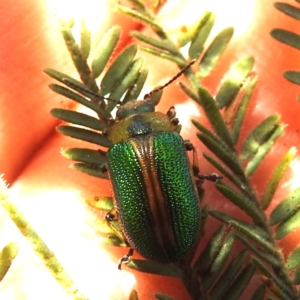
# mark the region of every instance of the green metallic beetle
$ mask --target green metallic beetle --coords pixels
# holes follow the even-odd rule
[[[116,233],[130,248],[129,252],[119,261],[119,269],[123,263],[127,263],[135,250],[145,258],[163,263],[169,263],[176,262],[184,258],[195,245],[198,239],[201,217],[199,193],[203,179],[214,181],[221,178],[215,174],[200,176],[196,151],[191,143],[184,141],[176,131],[178,123],[174,107],[170,108],[166,114],[155,111],[155,104],[151,101],[150,96],[168,85],[183,73],[194,62],[192,61],[164,86],[154,90],[145,96],[144,100],[131,100],[117,109],[116,117],[104,133],[113,145],[107,152],[107,164],[101,166],[101,171],[109,173],[114,195],[114,208],[105,216],[109,225]],[[112,221],[116,219],[119,220],[122,230],[122,234],[115,228]],[[189,163],[187,152],[193,150],[193,165]]]

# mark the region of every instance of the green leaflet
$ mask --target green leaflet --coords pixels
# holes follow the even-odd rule
[[[197,134],[198,137],[207,141],[207,146],[208,148],[212,147],[216,149],[219,149],[219,151],[212,151],[217,155],[218,152],[219,154],[219,158],[223,157],[224,158],[224,162],[227,161],[229,166],[230,165],[234,165],[235,163],[234,161],[230,162],[230,161],[233,156],[231,155],[231,151],[223,141],[222,139],[215,135],[208,129],[200,123],[194,120],[192,120],[193,125],[200,131],[200,134]]]
[[[148,75],[148,68],[144,67],[142,67],[139,72],[138,76],[137,77],[131,86],[128,90],[122,102],[124,104],[131,100],[139,99],[138,98],[139,96],[143,88],[143,87]]]
[[[142,22],[147,24],[152,27],[155,32],[159,32],[163,33],[164,32],[162,27],[156,22],[154,18],[152,18],[144,12],[131,9],[121,5],[116,4],[118,5],[116,5],[119,11],[136,19],[137,19]]]
[[[299,50],[300,50],[300,35],[297,34],[283,29],[273,29],[270,34],[271,34],[272,37],[281,42]]]
[[[272,134],[276,128],[276,125],[278,125],[280,118],[280,114],[276,114],[269,117],[264,120],[251,131],[243,143],[241,151],[240,158],[243,161],[254,155],[258,150],[261,144],[262,144],[267,141]]]
[[[180,49],[186,46],[190,43],[189,51],[189,55],[190,59],[197,59],[203,50],[204,45],[207,39],[214,24],[215,20],[215,14],[211,12],[207,11],[202,14],[200,19],[196,21],[191,24],[185,25],[177,30],[175,43],[176,47]]]
[[[98,93],[99,90],[97,86],[97,90],[94,92],[91,90],[85,85],[72,78],[62,78],[62,82],[67,86],[72,89],[78,92],[88,98],[93,98],[97,97],[98,99],[96,100],[103,100],[99,94]]]
[[[141,46],[139,49],[140,50],[151,54],[168,60],[174,62],[179,65],[185,65],[186,63],[186,62],[182,57],[167,53],[160,50],[158,50],[154,48]]]
[[[246,57],[237,62],[238,63],[233,64],[229,72],[226,74],[222,84],[216,96],[216,101],[220,109],[229,105],[234,99],[243,85],[244,82],[252,69],[254,62],[254,57]]]
[[[106,128],[106,126],[104,122],[98,119],[82,113],[70,110],[56,108],[51,110],[51,114],[55,117],[67,122],[87,127],[92,129],[101,131]]]
[[[266,286],[263,284],[259,286],[255,291],[250,300],[263,300],[265,295],[266,290]]]
[[[252,264],[247,264],[234,280],[231,285],[227,292],[223,295],[223,299],[230,300],[238,300],[240,296],[243,292],[247,286],[254,274],[256,269],[254,265]]]
[[[300,9],[286,3],[275,2],[274,5],[277,9],[289,16],[297,20],[300,20]]]
[[[101,95],[105,95],[111,92],[121,81],[131,65],[137,51],[137,47],[136,45],[132,45],[128,47],[115,59],[115,60],[105,74],[102,80],[100,85],[101,89]]]
[[[216,136],[206,127],[200,123],[194,120],[192,120],[193,125],[202,133],[210,139],[217,143],[217,144],[221,144],[222,147],[226,147],[226,146],[220,138]]]
[[[206,158],[216,166],[224,175],[228,175],[230,179],[234,182],[239,182],[238,184],[239,188],[243,188],[243,185],[240,184],[243,179],[245,179],[243,170],[240,165],[234,154],[234,152],[229,149],[222,139],[216,136],[204,126],[200,123],[194,120],[192,120],[193,125],[202,133],[197,133],[197,136],[206,146],[209,149],[225,163],[232,171],[238,175],[236,177],[231,174],[222,166],[218,162],[206,155]]]
[[[85,129],[72,126],[64,125],[56,127],[56,130],[61,133],[65,135],[73,138],[82,140],[102,146],[107,148],[111,147],[111,142],[105,137],[103,135],[93,131]]]
[[[285,126],[286,125],[280,124],[276,126],[274,131],[267,141],[260,145],[256,152],[246,165],[245,172],[247,176],[248,177],[249,177],[253,174],[269,151],[271,150],[274,145],[277,138],[280,137],[284,130]]]
[[[207,90],[203,88],[199,88],[198,91],[199,97],[199,101],[197,101],[203,108],[206,114],[206,115],[214,129],[216,133],[220,138],[220,139],[224,141],[230,149],[234,149],[234,145],[230,134],[226,126],[218,108],[215,101],[214,100]]]
[[[275,246],[273,250],[274,251],[269,251],[269,249],[263,248],[256,245],[251,241],[248,240],[248,239],[237,233],[236,236],[236,238],[242,242],[247,248],[251,253],[255,255],[263,261],[269,263],[272,267],[277,268],[281,265],[280,264],[278,260],[278,257],[275,257],[276,251]]]
[[[174,277],[179,278],[183,278],[184,274],[183,274],[182,270],[175,266],[176,265],[168,264],[169,265],[159,263],[154,261],[146,260],[132,259],[127,265],[128,267],[137,271],[164,276]]]
[[[160,300],[175,300],[175,299],[170,297],[166,295],[160,294],[155,294],[155,297]]]
[[[216,256],[209,267],[210,268],[206,270],[205,274],[206,275],[202,277],[201,283],[201,287],[207,292],[212,286],[217,278],[218,278],[221,271],[227,262],[228,258],[232,251],[235,240],[234,234],[230,232],[226,237],[223,241],[223,242]]]
[[[85,57],[86,53],[83,54],[79,46],[76,42],[72,33],[70,24],[71,23],[60,20],[61,28],[61,33],[64,39],[67,46],[75,67],[76,67],[77,70],[83,83],[89,88],[94,91],[97,91],[97,85],[95,81],[92,77],[91,75],[91,71],[88,65]]]
[[[185,25],[178,30],[177,28],[176,32],[176,36],[173,38],[171,39],[174,39],[174,44],[177,48],[181,49],[189,44],[195,35],[196,33],[198,23],[197,22],[193,22],[192,24]]]
[[[287,269],[290,270],[294,269],[298,267],[299,269],[300,265],[300,245],[298,245],[295,250],[291,253],[289,255],[286,264]]]
[[[113,199],[112,197],[106,196],[100,196],[102,197],[96,196],[91,196],[86,199],[87,204],[96,209],[101,210],[107,212],[114,208]]]
[[[270,32],[271,36],[277,40],[285,44],[295,48],[299,50],[300,48],[300,36],[297,34],[284,29],[276,28]],[[300,20],[300,9],[289,4],[285,3],[278,2],[273,5],[278,9],[278,10],[291,17],[297,20]],[[283,73],[284,78],[285,78],[289,81],[295,84],[300,84],[300,75],[299,77],[300,72],[298,71],[287,71]],[[300,101],[300,97],[298,95],[298,101]],[[298,0],[295,1],[299,3],[300,3]]]
[[[75,169],[82,172],[94,177],[96,177],[104,179],[108,179],[108,174],[104,173],[102,173],[99,169],[99,165],[88,163],[75,163],[71,166]]]
[[[217,182],[215,186],[224,196],[232,202],[239,207],[251,217],[256,224],[262,224],[264,221],[263,215],[259,209],[258,205],[249,198],[244,195],[239,193],[228,185],[223,182]]]
[[[69,159],[76,161],[93,164],[100,166],[107,162],[106,156],[106,152],[105,152],[101,150],[95,150],[83,148],[70,148],[68,149],[63,149],[61,152],[63,156]]]
[[[54,70],[50,68],[43,69],[46,74],[64,84],[64,79],[67,79],[74,82],[74,84],[76,84],[80,86],[85,86],[79,81],[78,81],[67,75],[58,71]],[[50,87],[52,86],[51,84]]]
[[[108,31],[102,39],[97,48],[93,59],[91,67],[92,71],[92,76],[94,79],[99,77],[105,68],[116,46],[120,36],[121,30],[122,29],[118,26],[114,26]]]
[[[294,148],[291,148],[283,158],[277,166],[268,182],[261,199],[262,207],[265,211],[267,209],[272,199],[280,181],[286,169],[289,165],[291,161],[294,157],[296,152]]]
[[[223,145],[218,143],[207,135],[202,133],[197,133],[197,136],[206,147],[210,150],[224,163],[229,167],[232,172],[239,176],[242,181],[245,181],[245,178],[243,170],[239,163],[239,162],[236,158],[236,156],[232,153],[230,151],[227,147],[223,147],[221,146]]]
[[[81,24],[81,29],[80,44],[80,48],[83,58],[84,59],[86,60],[89,56],[91,48],[91,33],[87,27],[86,26],[85,21],[86,20],[82,19]]]
[[[238,188],[239,188],[242,193],[244,194],[244,193],[249,197],[251,197],[251,191],[249,191],[247,186],[244,183],[238,176],[234,176],[234,174],[230,173],[227,169],[216,160],[212,157],[206,153],[203,153],[204,158],[220,172]]]
[[[223,30],[215,37],[213,41],[204,54],[198,67],[198,70],[197,75],[201,78],[207,77],[215,65],[223,51],[224,51],[229,42],[230,41],[234,31],[233,27],[228,27]]]
[[[247,109],[249,103],[253,92],[257,82],[257,78],[255,77],[251,79],[251,80],[247,85],[243,96],[234,118],[231,130],[231,135],[235,145],[238,141],[240,132],[244,119]]]
[[[197,273],[201,274],[205,274],[207,269],[210,265],[213,260],[215,259],[219,252],[224,239],[225,239],[226,235],[225,230],[226,232],[225,226],[220,226],[214,233],[212,237],[210,239],[208,243],[196,261],[193,268]]]
[[[272,226],[277,224],[288,219],[289,218],[296,212],[297,208],[300,204],[300,188],[298,188],[293,191],[281,202],[277,205],[270,215],[269,220],[269,224]]]
[[[198,96],[185,85],[184,83],[180,82],[179,83],[179,84],[182,90],[192,99],[196,101],[198,101]]]
[[[272,291],[279,299],[284,300],[292,300],[290,299],[296,300],[295,295],[293,290],[293,286],[288,286],[278,277],[272,272],[258,259],[252,256],[252,260],[256,267],[268,278],[270,282],[269,287]]]
[[[241,269],[248,256],[248,251],[244,250],[239,253],[239,254],[235,256],[227,267],[222,273],[220,277],[214,285],[214,287],[209,294],[210,299],[219,300],[225,299],[223,297],[223,296],[228,290],[230,287],[234,279],[238,276]]]
[[[139,1],[141,0],[130,0],[128,1],[135,5],[135,9],[138,11],[144,12],[146,9],[145,4],[144,6],[143,0]],[[157,1],[157,3],[151,3],[151,4],[153,8],[153,9],[158,8],[159,5],[160,5],[160,1]],[[154,5],[157,4],[158,6]]]
[[[295,285],[299,285],[300,283],[300,269],[297,269],[294,274],[293,278],[293,282]]]
[[[153,47],[163,51],[169,52],[169,54],[173,54],[172,53],[176,54],[178,53],[178,49],[171,43],[167,40],[163,40],[150,37],[141,33],[137,31],[135,31],[131,32],[132,37],[133,36],[137,39]]]
[[[14,259],[18,253],[18,248],[16,244],[16,243],[11,242],[4,247],[0,253],[0,283],[8,271]]]
[[[208,37],[215,22],[216,15],[211,12],[205,12],[203,16],[201,17],[194,33],[194,35],[191,41],[191,44],[189,48],[189,57],[192,59],[198,59],[204,48],[204,44],[206,41]]]
[[[300,72],[298,71],[287,71],[283,73],[283,76],[289,81],[295,84],[296,84],[300,85]]]
[[[239,232],[241,233],[260,245],[268,251],[268,253],[274,254],[275,249],[271,242],[269,240],[268,234],[262,230],[259,226],[248,223],[235,218],[220,212],[214,210],[210,210],[210,215],[219,220],[235,228]]]
[[[131,63],[129,67],[127,72],[124,75],[122,79],[110,94],[110,98],[117,100],[119,100],[129,87],[133,85],[134,81],[138,78],[140,70],[143,64],[143,60],[139,58]],[[112,111],[114,107],[115,107],[117,103],[113,101],[108,101],[107,108],[110,111]]]
[[[296,229],[300,226],[300,208],[297,208],[297,209],[293,215],[287,220],[283,222],[278,225],[275,231],[275,238],[278,239],[278,240],[283,238],[291,232]]]
[[[80,95],[74,92],[69,89],[59,85],[55,84],[51,84],[49,87],[55,92],[64,96],[77,102],[78,103],[83,105],[89,108],[94,111],[100,116],[103,118],[109,118],[110,116],[110,114],[104,110],[99,107],[99,105],[93,102],[88,100]]]

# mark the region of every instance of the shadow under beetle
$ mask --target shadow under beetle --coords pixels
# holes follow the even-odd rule
[[[174,77],[164,85],[145,95],[144,100],[132,100],[124,104],[118,101],[100,96],[73,84],[66,79],[64,82],[75,89],[89,93],[95,97],[113,101],[121,105],[117,108],[116,117],[110,123],[103,133],[113,145],[107,152],[107,163],[100,168],[101,172],[108,172],[114,195],[114,207],[105,217],[108,224],[120,239],[126,243],[130,248],[127,254],[120,259],[118,266],[120,270],[122,263],[128,263],[135,250],[145,258],[163,263],[170,263],[179,261],[185,257],[195,245],[198,239],[201,216],[199,194],[202,190],[201,186],[204,179],[214,182],[221,178],[215,174],[200,175],[197,154],[194,147],[190,142],[184,141],[177,131],[179,122],[176,116],[175,107],[171,107],[166,114],[155,111],[155,104],[151,99],[151,95],[163,89],[185,72],[195,61],[191,61]],[[120,222],[122,233],[112,224],[116,218]],[[193,151],[193,160],[190,164],[186,151]]]

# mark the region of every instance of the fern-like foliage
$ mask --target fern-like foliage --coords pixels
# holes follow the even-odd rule
[[[8,244],[1,250],[0,255],[0,282],[1,282],[9,270],[14,259],[18,253],[18,248],[16,244],[17,243],[11,242]],[[0,202],[5,202],[8,197],[8,191],[6,182],[3,179],[1,175],[0,176]]]
[[[207,39],[214,24],[215,16],[210,12],[205,12],[196,25],[186,32],[186,37],[174,41],[157,21],[154,13],[138,0],[132,0],[132,8],[119,5],[119,10],[151,27],[157,37],[150,37],[139,32],[132,32],[133,36],[145,44],[139,49],[176,63],[180,69],[192,59],[197,59],[196,72],[189,69],[185,73],[190,86],[180,83],[182,90],[202,107],[213,130],[209,130],[197,120],[192,121],[198,130],[197,137],[213,154],[204,153],[204,158],[210,162],[226,179],[215,184],[218,191],[248,215],[252,221],[246,222],[222,212],[213,210],[206,206],[202,210],[202,236],[203,238],[208,215],[225,223],[217,229],[202,252],[196,257],[187,257],[184,262],[166,265],[150,261],[133,259],[128,263],[128,267],[139,271],[180,278],[193,299],[238,299],[245,289],[257,269],[261,271],[261,284],[248,299],[265,299],[267,287],[279,299],[299,299],[299,292],[298,288],[300,272],[299,247],[285,260],[276,242],[294,229],[299,226],[299,210],[300,194],[299,190],[292,191],[274,210],[269,219],[265,215],[284,172],[294,156],[295,152],[292,148],[280,161],[273,172],[261,198],[256,193],[251,183],[251,177],[284,129],[278,114],[271,115],[256,126],[242,142],[239,150],[236,146],[240,138],[240,132],[257,79],[250,74],[254,63],[253,57],[246,57],[235,63],[224,77],[214,100],[202,84],[201,79],[209,75],[232,37],[233,27],[225,28],[207,46]],[[104,36],[94,57],[89,58],[91,37],[83,23],[81,45],[77,44],[72,35],[72,22],[62,22],[62,33],[81,79],[81,83],[60,72],[48,69],[46,73],[65,85],[53,84],[49,87],[56,92],[85,106],[96,112],[99,118],[95,118],[76,112],[63,109],[53,109],[52,113],[55,117],[76,125],[60,125],[57,130],[63,134],[101,146],[101,150],[75,148],[64,150],[63,155],[75,161],[75,168],[91,175],[106,178],[98,168],[106,161],[106,151],[111,145],[104,133],[117,101],[100,100],[84,90],[88,89],[100,95],[124,102],[138,98],[147,76],[147,70],[140,58],[135,58],[137,48],[134,44],[125,49],[108,68],[107,63],[117,44],[120,34],[120,28],[114,27]],[[106,242],[118,246],[126,246],[104,220],[98,222],[98,230],[108,236]],[[99,199],[95,197],[87,200],[90,205],[104,211],[113,209],[113,200],[109,197]],[[234,256],[231,252],[237,239],[245,245],[245,250]],[[183,46],[189,46],[188,59],[181,52]],[[156,299],[172,299],[165,295],[157,294]],[[160,93],[154,93],[156,103],[159,102]],[[130,299],[137,299],[137,293],[133,291]],[[277,226],[275,237],[272,233],[272,226]],[[101,84],[96,83],[101,75]],[[119,228],[117,220],[114,227]]]
[[[0,255],[0,283],[8,271],[11,266],[13,260],[16,256],[18,252],[18,249],[16,244],[12,242],[8,244],[1,250]]]
[[[297,49],[300,50],[300,35],[294,32],[287,30],[279,28],[278,28],[271,30],[271,36],[277,40],[287,45]],[[277,2],[274,4],[277,9],[286,15],[297,20],[300,20],[300,7],[298,7],[282,2]],[[300,85],[300,71],[294,70],[291,70],[284,72],[283,76],[289,81],[295,84]],[[299,3],[300,3],[299,1],[295,1]]]
[[[0,175],[0,204],[5,210],[7,214],[14,223],[21,233],[26,239],[34,251],[36,255],[40,257],[44,264],[67,294],[74,300],[88,300],[79,290],[69,275],[64,269],[52,251],[50,250],[42,239],[24,217],[22,213],[18,209],[9,199],[8,187]],[[0,283],[12,265],[14,259],[18,253],[18,245],[14,242],[10,242],[0,251]]]

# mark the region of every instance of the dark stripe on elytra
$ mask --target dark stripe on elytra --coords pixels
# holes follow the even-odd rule
[[[150,225],[154,239],[158,242],[158,246],[165,254],[168,258],[168,253],[165,251],[169,248],[174,248],[176,246],[175,241],[174,233],[172,229],[166,205],[167,203],[164,198],[155,165],[154,156],[155,151],[154,146],[154,137],[150,135],[141,141],[138,139],[133,139],[130,141],[137,155],[138,161],[143,174],[143,183],[145,188],[151,215],[150,220],[153,222]],[[157,227],[153,225],[157,223]]]
[[[176,249],[175,246],[174,233],[170,217],[168,211],[168,203],[165,198],[163,192],[159,176],[156,167],[155,157],[154,136],[150,135],[147,140],[145,144],[148,148],[146,152],[150,154],[149,159],[151,160],[153,167],[151,170],[151,176],[154,188],[156,192],[154,196],[154,201],[156,205],[156,209],[152,211],[157,217],[157,223],[163,225],[159,228],[157,228],[156,236],[160,236],[160,240],[162,249],[164,249],[166,257],[170,257],[168,250],[169,248]]]

